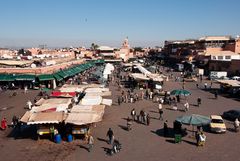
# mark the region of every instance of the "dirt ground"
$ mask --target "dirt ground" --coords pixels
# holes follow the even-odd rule
[[[191,126],[185,126],[188,130],[188,135],[184,137],[182,142],[178,144],[174,144],[174,139],[171,135],[168,137],[163,137],[163,121],[158,120],[158,104],[148,100],[141,100],[135,103],[124,103],[119,106],[117,104],[117,98],[120,94],[115,84],[110,84],[114,106],[106,108],[104,118],[93,130],[93,135],[95,142],[92,152],[88,152],[85,144],[78,140],[69,143],[64,141],[60,144],[56,144],[46,139],[36,141],[29,136],[22,138],[15,139],[11,134],[11,127],[6,131],[0,131],[0,161],[23,161],[48,161],[59,160],[66,161],[68,160],[77,161],[81,160],[86,161],[113,160],[130,161],[154,161],[179,160],[190,161],[194,160],[215,161],[240,160],[238,154],[240,147],[239,141],[240,141],[239,133],[232,132],[233,127],[232,122],[225,121],[228,129],[225,134],[217,134],[206,132],[207,140],[205,146],[199,148],[195,144],[196,140],[192,137]],[[176,111],[170,110],[168,105],[163,105],[164,113],[164,120],[168,119],[168,125],[171,132],[173,125],[173,121],[179,116],[192,113],[206,115],[217,114],[221,114],[225,111],[231,109],[240,109],[240,103],[233,99],[219,96],[217,100],[212,98],[215,96],[208,91],[196,88],[196,83],[188,82],[185,87],[187,90],[191,91],[191,95],[187,97],[190,107],[189,112]],[[26,95],[19,89],[17,96],[10,97],[11,91],[4,92],[0,94],[0,118],[6,117],[9,122],[14,114],[18,116],[24,114],[27,100],[33,100],[39,91],[29,91]],[[150,114],[151,120],[149,126],[137,123],[133,123],[133,128],[130,132],[125,130],[126,123],[126,119],[130,114],[131,108],[135,108],[138,114],[142,108]],[[120,153],[112,156],[107,155],[105,150],[112,147],[106,143],[106,134],[109,127],[112,127],[115,137],[122,143],[122,149]],[[164,83],[164,90],[169,90],[181,88],[182,83],[171,80]],[[198,96],[202,98],[202,106],[196,107],[197,100]],[[180,109],[183,108],[184,99],[179,106]],[[205,81],[199,84],[201,89]],[[214,84],[213,88],[218,88],[218,84]]]

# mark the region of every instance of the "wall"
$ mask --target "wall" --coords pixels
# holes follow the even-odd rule
[[[220,48],[216,48],[208,47],[206,48],[206,52],[210,52],[208,53],[221,51],[224,49]]]
[[[214,70],[215,71],[226,71],[228,74],[228,76],[239,75],[240,73],[240,60],[224,61],[211,61],[213,60],[209,61],[209,66],[208,70],[210,71]]]
[[[237,40],[236,41],[235,48],[235,52],[238,53],[240,53],[240,39],[239,39]]]
[[[227,44],[223,50],[228,51],[229,51],[235,52],[235,43],[231,44]]]
[[[6,49],[0,49],[0,56],[7,55],[11,55],[12,56],[16,55],[15,51],[10,50]]]

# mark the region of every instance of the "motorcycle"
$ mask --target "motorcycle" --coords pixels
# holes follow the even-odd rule
[[[110,155],[116,154],[119,153],[122,148],[122,147],[119,141],[118,140],[114,140],[112,149],[110,151]]]

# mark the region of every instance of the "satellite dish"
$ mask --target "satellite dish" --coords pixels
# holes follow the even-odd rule
[[[32,63],[34,64],[31,64],[31,68],[36,68],[36,64]]]

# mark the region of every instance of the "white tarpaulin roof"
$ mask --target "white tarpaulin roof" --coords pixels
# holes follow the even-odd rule
[[[164,81],[163,80],[162,76],[157,74],[150,74],[146,75],[139,73],[131,73],[131,75],[134,79],[141,80],[149,80],[150,78],[154,80],[152,81],[160,82]]]
[[[112,65],[113,64],[107,63],[104,69],[103,74],[105,79],[107,79],[107,75],[112,73],[113,69],[114,71],[114,66]]]
[[[103,96],[101,97],[107,96],[111,96],[111,91],[107,91],[109,92],[90,92],[86,93],[85,97],[86,96]]]
[[[100,96],[85,96],[80,102],[81,105],[100,105],[102,101],[102,97]]]
[[[141,72],[146,75],[149,74],[151,74],[151,72],[147,70],[147,69],[140,65],[137,65],[137,67],[139,70]]]
[[[88,106],[80,105],[76,105],[71,109],[71,113],[68,114],[68,116],[65,121],[67,123],[69,123],[77,125],[81,125],[93,123],[101,121],[104,114],[105,106],[106,105],[100,105]]]
[[[71,98],[55,98],[45,99],[41,98],[38,102],[35,103],[36,106],[39,106],[45,104],[70,104],[71,102]]]
[[[45,99],[43,98],[42,98],[36,102],[35,105],[38,106],[42,105]]]
[[[141,80],[148,80],[151,78],[149,78],[143,74],[139,73],[131,73],[131,75],[134,79]]]
[[[65,121],[65,123],[68,123],[76,125],[82,125],[87,124],[94,123],[98,122],[102,120],[102,116],[101,114],[93,113],[69,113]]]
[[[59,111],[67,112],[67,110],[69,106],[71,103],[71,99],[67,98],[52,98],[54,99],[49,99],[43,100],[43,102],[40,106],[36,106],[32,107],[31,112],[40,112],[45,111],[47,110],[56,108],[56,111],[61,112]]]
[[[160,76],[153,76],[155,77],[148,76],[154,80],[152,81],[161,82],[163,81],[163,78]]]
[[[104,113],[105,105],[98,105],[88,106],[80,105],[76,105],[72,107],[71,112],[72,113],[89,113],[87,112],[96,113],[102,113],[102,114]]]
[[[62,92],[79,92],[85,90],[87,88],[100,88],[104,85],[94,84],[79,85],[70,85],[66,84],[62,86],[59,90]]]
[[[240,87],[240,81],[234,80],[217,80],[217,82],[224,84],[229,85],[233,87]]]
[[[138,68],[141,73],[143,73],[143,75],[137,74],[139,75],[134,75],[132,76],[136,78],[134,79],[139,79],[146,80],[150,79],[150,78],[154,80],[152,81],[162,82],[163,80],[163,76],[156,74],[154,74],[147,70],[147,69],[140,65],[135,66]],[[136,74],[135,72],[134,74]]]
[[[89,88],[85,89],[86,94],[87,93],[90,92],[102,92],[109,91],[109,88]]]
[[[26,121],[27,119],[27,124],[29,125],[34,124],[48,124],[59,123],[63,121],[66,117],[66,114],[63,112],[40,112],[36,113],[30,113],[29,117],[28,119],[25,118]]]
[[[85,88],[86,96],[85,94],[86,98],[88,96],[111,96],[111,91],[110,93],[109,88],[87,88],[86,90]]]
[[[26,123],[27,123],[29,118],[32,113],[30,111],[26,111],[26,113],[21,117],[20,121]]]
[[[62,92],[79,92],[83,91],[83,88],[78,87],[74,86],[76,87],[62,87],[59,89],[61,93]]]
[[[102,100],[101,104],[111,106],[112,104],[112,99],[102,99]]]

